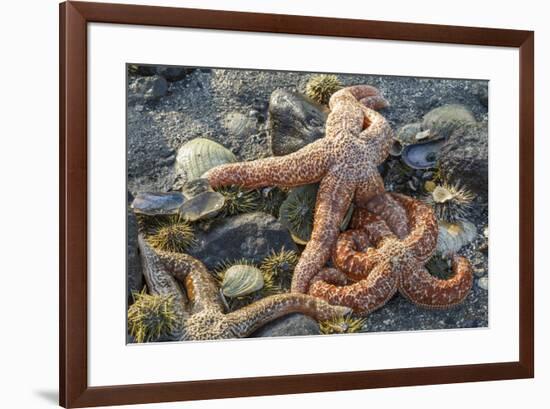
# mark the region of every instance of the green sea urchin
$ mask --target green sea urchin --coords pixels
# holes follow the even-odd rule
[[[174,252],[185,252],[195,241],[194,230],[191,224],[178,216],[168,216],[170,217],[157,218],[147,230],[148,234],[147,239],[151,246],[159,250]]]
[[[128,328],[130,333],[138,343],[158,341],[161,337],[169,335],[176,329],[178,322],[177,314],[175,310],[173,295],[151,295],[143,291],[140,293],[134,293],[134,302],[128,309]]]
[[[234,186],[228,186],[215,189],[216,191],[224,196],[225,202],[221,212],[221,216],[225,217],[243,213],[249,213],[258,210],[261,206],[261,193],[257,190],[247,190]]]
[[[321,333],[327,335],[332,334],[336,334],[353,333],[360,332],[364,327],[366,323],[366,318],[354,318],[349,316],[336,319],[325,321],[319,323]]]
[[[439,220],[451,223],[455,223],[466,218],[471,207],[471,203],[474,198],[474,194],[465,188],[461,187],[459,183],[453,184],[443,183],[436,186],[424,199],[425,202],[433,207],[436,216]]]
[[[306,85],[306,94],[309,98],[318,103],[326,105],[328,104],[330,98],[334,93],[342,88],[342,84],[341,83],[336,75],[320,74],[321,75],[316,75],[310,78]]]
[[[317,184],[307,185],[292,189],[286,199],[281,206],[279,210],[279,218],[282,224],[288,228],[294,240],[300,244],[305,244],[309,241],[313,227],[313,220],[316,197],[318,188]]]
[[[278,285],[283,288],[289,288],[291,282],[294,269],[299,260],[299,256],[294,250],[287,250],[283,249],[277,252],[274,251],[261,262],[260,269],[264,274],[270,274]]]

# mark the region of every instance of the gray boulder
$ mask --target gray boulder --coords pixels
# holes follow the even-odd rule
[[[253,333],[250,337],[267,337],[290,336],[320,335],[320,331],[318,323],[310,317],[299,313],[295,313],[280,318],[267,324]]]
[[[268,115],[268,141],[273,155],[280,156],[289,154],[298,150],[308,144],[324,136],[324,128],[327,115],[322,106],[317,104],[303,96],[283,89],[277,89],[271,94]]]
[[[244,258],[259,263],[273,250],[278,251],[284,248],[288,250],[298,250],[288,231],[277,219],[268,214],[260,212],[251,213],[238,215],[228,218],[213,221],[211,225],[204,231],[197,231],[197,244],[190,249],[189,253],[203,262],[209,269],[213,269],[224,261]]]
[[[127,213],[127,294],[129,303],[133,302],[132,293],[135,292],[140,292],[144,285],[141,265],[141,261],[138,250],[138,227],[136,217],[128,204]],[[131,204],[133,198],[129,192],[128,195],[128,200]]]
[[[481,123],[469,124],[462,126],[454,130],[447,142],[441,149],[438,164],[440,170],[445,179],[451,182],[460,182],[472,191],[486,197],[488,190],[488,126],[486,121]]]
[[[167,94],[168,90],[168,83],[164,77],[157,75],[152,76],[135,78],[129,85],[128,102],[132,103],[136,103],[140,101],[144,102],[157,100]]]

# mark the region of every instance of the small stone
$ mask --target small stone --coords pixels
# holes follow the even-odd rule
[[[475,268],[473,271],[475,276],[479,277],[483,277],[485,275],[486,271],[486,269],[482,268]]]
[[[163,77],[168,81],[173,82],[181,80],[194,71],[194,68],[177,67],[169,66],[165,66],[161,67],[157,67],[156,72],[159,75]]]
[[[164,78],[158,75],[136,78],[129,86],[129,91],[128,96],[129,102],[143,101],[154,101],[166,95],[168,91],[168,83]]]
[[[321,335],[318,323],[314,319],[302,314],[295,313],[280,318],[264,326],[251,335],[251,337],[268,337],[291,336]]]
[[[479,278],[477,282],[478,287],[479,287],[484,290],[488,291],[488,285],[489,285],[487,276],[486,276]]]

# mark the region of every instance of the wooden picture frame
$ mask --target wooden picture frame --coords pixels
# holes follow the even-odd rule
[[[534,164],[534,32],[527,31],[340,19],[174,8],[94,3],[67,2],[60,5],[60,281],[60,404],[65,407],[79,407],[268,395],[480,381],[528,378],[534,377]],[[295,34],[473,45],[498,46],[519,48],[519,108],[520,218],[519,325],[519,361],[513,362],[300,375],[95,387],[88,387],[87,310],[87,168],[87,24],[93,22]]]

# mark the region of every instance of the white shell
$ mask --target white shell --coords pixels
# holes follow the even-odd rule
[[[244,264],[240,265],[235,265],[226,270],[222,283],[222,291],[225,296],[232,298],[247,295],[259,290],[264,287],[264,281],[262,273],[259,269],[253,266]]]
[[[175,168],[177,176],[181,181],[181,183],[186,183],[199,178],[207,171],[214,167],[222,164],[236,162],[237,158],[232,152],[218,143],[205,138],[196,138],[189,141],[180,147],[177,154]]]
[[[225,199],[223,195],[217,192],[208,191],[199,194],[188,200],[180,207],[179,212],[180,216],[186,220],[192,222],[197,220],[215,216],[223,207],[225,202]]]
[[[471,242],[475,237],[477,233],[477,229],[471,222],[465,221],[461,221],[461,222],[454,224],[442,222],[439,223],[439,232],[436,253],[446,256],[457,253],[461,248]]]

